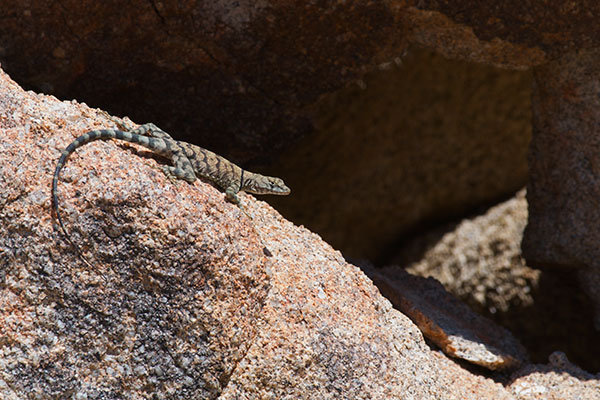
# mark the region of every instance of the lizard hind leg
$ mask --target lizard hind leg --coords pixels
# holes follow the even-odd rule
[[[169,134],[158,127],[152,123],[148,123],[143,125],[142,125],[135,129],[129,132],[136,134],[141,134],[139,135],[163,139],[174,141],[174,140]]]
[[[121,119],[104,112],[104,113],[120,130],[134,134],[158,138],[165,139],[173,140],[173,138],[166,132],[161,129],[153,123],[148,123],[141,125],[134,129],[125,119]]]
[[[193,183],[196,179],[196,177],[193,170],[182,168],[178,166],[162,166],[162,170],[170,181],[176,185],[178,179],[183,179],[189,183]]]

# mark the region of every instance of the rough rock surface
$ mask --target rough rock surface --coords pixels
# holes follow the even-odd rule
[[[536,69],[533,102],[536,112],[533,121],[534,136],[530,150],[530,181],[528,185],[528,199],[531,204],[530,211],[531,220],[525,232],[523,247],[525,257],[531,262],[542,265],[558,265],[577,267],[591,266],[600,268],[600,225],[591,222],[600,220],[600,209],[597,202],[600,197],[600,139],[597,134],[600,117],[597,111],[600,107],[600,83],[597,78],[600,73],[600,51],[581,52],[567,54],[561,59]],[[551,174],[548,170],[548,164],[552,166]]]
[[[414,49],[407,52],[401,64],[365,75],[362,88],[357,83],[321,99],[314,107],[315,133],[274,163],[294,189],[293,197],[268,199],[288,218],[318,233],[329,243],[349,257],[366,258],[380,263],[390,251],[395,250],[401,237],[411,234],[424,221],[446,220],[469,212],[474,207],[493,202],[522,188],[527,180],[527,147],[531,137],[531,74],[527,72],[509,71],[444,58],[429,51]]]
[[[527,265],[521,254],[520,245],[527,220],[527,203],[524,189],[514,197],[487,210],[483,213],[464,220],[459,223],[437,228],[414,238],[399,249],[391,264],[405,267],[410,273],[439,280],[446,289],[467,303],[473,310],[486,316],[510,330],[528,350],[534,362],[544,362],[553,351],[559,349],[567,353],[570,359],[592,371],[600,371],[600,349],[596,344],[600,339],[600,335],[592,326],[593,308],[589,300],[578,286],[577,277],[569,271],[555,270],[538,270]]]
[[[534,134],[529,154],[530,178],[528,185],[528,200],[530,204],[530,221],[525,231],[523,242],[523,254],[531,265],[552,266],[574,269],[579,268],[583,287],[596,303],[596,327],[600,330],[600,233],[600,210],[598,206],[600,195],[600,139],[598,135],[600,100],[600,84],[597,78],[600,73],[600,50],[569,52],[559,59],[536,70],[533,97],[534,114],[533,123]]]
[[[217,398],[269,398],[325,398],[363,393],[364,398],[392,398],[411,393],[419,397],[512,397],[500,385],[449,365],[440,373],[440,360],[429,350],[417,328],[389,304],[363,274],[312,233],[283,220],[274,210],[246,195],[242,199],[253,218],[249,220],[237,207],[224,201],[223,194],[204,182],[171,184],[141,150],[112,142],[97,142],[80,149],[66,165],[59,189],[65,222],[96,270],[90,270],[52,228],[49,190],[53,169],[62,148],[85,130],[108,122],[105,117],[84,106],[24,91],[2,74],[0,81],[2,134],[0,138],[0,180],[2,189],[0,215],[1,339],[0,398],[20,398],[25,393],[58,397]],[[452,388],[457,379],[464,384]]]
[[[59,188],[66,222],[96,269],[89,270],[52,228],[49,191],[52,171],[61,149],[83,130],[106,123],[105,117],[83,105],[23,91],[4,74],[0,73],[0,240],[0,327],[0,398],[17,400],[25,396],[91,398],[322,398],[519,399],[510,388],[468,371],[428,347],[412,322],[390,306],[364,274],[315,235],[284,220],[271,208],[245,194],[242,199],[253,219],[247,219],[236,206],[225,202],[222,194],[204,182],[171,184],[157,169],[157,163],[136,147],[109,142],[89,144],[69,161]],[[569,380],[568,385],[552,387],[565,393],[580,393],[599,377],[586,375],[585,381]],[[561,377],[540,372],[539,378],[523,382],[519,388],[535,388],[538,380],[561,383]]]
[[[600,14],[600,4],[593,0],[585,0],[569,3],[559,0],[508,0],[500,2],[489,1],[453,0],[419,0],[414,2],[420,10],[438,11],[461,26],[469,26],[478,39],[484,42],[502,41],[531,48],[539,48],[548,54],[548,58],[554,58],[569,50],[597,47],[600,42],[600,28],[596,22]]]
[[[446,57],[480,63],[501,68],[518,69],[522,70],[537,65],[545,63],[548,56],[545,51],[535,45],[529,46],[514,42],[507,41],[498,36],[482,37],[475,32],[470,25],[463,24],[442,13],[425,9],[425,8],[408,7],[402,11],[402,20],[406,34],[406,39],[409,43],[416,44],[432,49]]]
[[[29,397],[80,398],[148,396],[152,393],[214,399],[219,394],[258,333],[257,322],[269,288],[267,269],[270,263],[259,236],[237,208],[223,201],[222,195],[208,184],[173,186],[143,152],[102,142],[87,146],[69,160],[59,186],[62,214],[72,237],[95,268],[91,271],[53,228],[50,205],[50,184],[53,170],[62,149],[79,134],[109,122],[88,107],[24,92],[3,74],[0,78],[0,187],[0,337],[0,377],[3,399]]]
[[[434,229],[404,244],[391,260],[391,264],[405,266],[408,272],[422,276],[430,276],[442,282],[446,289],[464,299],[471,299],[467,302],[479,312],[505,312],[514,307],[530,306],[534,301],[532,293],[540,278],[540,271],[527,266],[521,256],[520,242],[527,220],[527,202],[525,198],[525,190],[521,190],[515,196],[487,210],[482,214],[442,228]]]
[[[548,365],[531,365],[520,370],[512,375],[509,388],[516,398],[523,400],[551,400],[574,399],[591,399],[595,400],[600,398],[600,374],[593,375],[572,364],[562,352],[556,352],[550,355]]]
[[[440,347],[446,354],[492,370],[513,369],[529,360],[525,348],[514,338],[510,332],[470,310],[468,306],[446,291],[438,281],[432,278],[425,278],[409,274],[401,267],[387,267],[368,274],[384,296],[390,300],[395,307],[414,321],[426,337]]]

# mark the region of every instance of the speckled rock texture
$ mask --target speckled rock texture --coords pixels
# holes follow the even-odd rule
[[[91,271],[52,227],[49,191],[52,171],[62,148],[84,131],[108,123],[106,117],[87,107],[24,91],[2,74],[0,79],[1,153],[0,262],[0,316],[1,336],[0,398],[40,397],[115,398],[312,398],[363,393],[364,398],[390,398],[414,391],[424,397],[473,390],[510,398],[507,392],[496,383],[449,367],[438,379],[439,362],[425,344],[418,329],[381,297],[368,279],[314,234],[284,221],[274,210],[248,196],[242,197],[252,221],[206,182],[171,184],[144,150],[111,142],[96,142],[81,149],[67,162],[59,188],[64,219],[74,239],[95,268]],[[464,387],[450,388],[456,373],[466,381]]]
[[[478,313],[486,316],[511,331],[527,349],[533,361],[537,363],[545,362],[551,353],[559,349],[565,352],[571,360],[591,371],[600,371],[600,348],[596,345],[600,340],[600,333],[594,329],[592,303],[578,285],[577,275],[568,270],[540,270],[527,265],[521,254],[520,245],[527,220],[527,203],[523,189],[513,197],[478,214],[459,222],[436,228],[415,237],[399,248],[391,264],[398,266],[386,269],[392,277],[398,267],[406,268],[411,274],[434,278],[442,283],[447,290],[457,296]]]
[[[542,64],[547,61],[547,53],[536,45],[528,46],[518,42],[509,41],[500,36],[494,35],[487,37],[484,32],[475,32],[471,25],[460,23],[456,19],[438,11],[431,11],[422,0],[419,7],[409,7],[402,10],[402,19],[408,43],[416,44],[431,49],[447,57],[475,62],[502,68],[523,70],[533,66]],[[494,20],[495,16],[492,6],[485,9],[489,14],[486,21]],[[463,7],[464,11],[469,12],[471,7]],[[484,1],[477,4],[486,4]]]
[[[533,96],[533,106],[536,111],[533,121],[533,139],[530,151],[530,181],[528,187],[528,199],[531,204],[529,212],[531,220],[525,232],[523,247],[525,257],[532,262],[542,264],[570,266],[575,268],[589,266],[600,267],[600,225],[592,222],[600,220],[600,209],[599,205],[600,189],[600,137],[598,133],[600,101],[600,83],[597,78],[600,74],[600,50],[565,54],[561,59],[536,69]]]
[[[560,0],[507,0],[502,2],[461,0],[416,0],[411,4],[416,4],[418,9],[435,11],[440,13],[462,26],[468,26],[479,40],[486,42],[502,41],[529,48],[537,48],[544,51],[551,58],[555,58],[566,51],[582,48],[595,48],[600,42],[600,28],[597,23],[600,12],[600,4],[593,0],[585,0],[566,3]]]
[[[317,131],[275,163],[288,183],[294,187],[293,197],[269,199],[286,217],[318,233],[329,243],[349,257],[366,258],[379,263],[396,250],[401,238],[409,236],[425,221],[447,220],[466,213],[476,206],[493,202],[522,188],[527,181],[527,149],[531,136],[531,73],[502,70],[466,62],[446,59],[429,51],[413,49],[407,52],[401,64],[365,75],[362,88],[357,83],[324,98],[314,105],[314,120]]]
[[[223,195],[206,183],[172,185],[158,169],[158,164],[138,149],[100,141],[83,149],[68,161],[59,188],[63,218],[74,240],[94,267],[93,271],[77,257],[70,246],[52,226],[49,192],[52,172],[62,149],[79,134],[110,122],[86,106],[24,92],[3,73],[0,79],[0,187],[0,343],[0,364],[1,398],[150,398],[152,393],[181,398],[216,398],[258,333],[258,320],[270,287],[267,270],[271,262],[259,235],[237,207],[223,201]]]
[[[411,274],[433,277],[443,283],[446,288],[463,299],[469,298],[468,303],[479,312],[505,312],[514,307],[531,306],[534,300],[532,293],[540,278],[541,271],[527,266],[521,255],[520,243],[527,220],[528,213],[525,190],[520,190],[515,196],[488,209],[483,213],[463,220],[458,223],[436,228],[405,243],[396,253],[392,259],[392,263],[405,267]]]
[[[555,400],[578,399],[600,399],[600,374],[593,375],[583,370],[570,362],[563,352],[554,352],[549,357],[549,365],[531,365],[518,371],[512,375],[509,388],[516,398],[524,400]]]
[[[462,368],[428,346],[415,325],[387,302],[365,275],[314,234],[285,221],[275,210],[245,194],[241,197],[252,220],[224,200],[224,195],[205,182],[173,184],[158,171],[159,162],[137,147],[109,142],[90,143],[68,161],[59,189],[66,224],[95,269],[90,270],[52,227],[49,190],[53,169],[61,150],[84,130],[108,123],[105,116],[87,106],[21,90],[6,74],[0,73],[0,246],[0,397],[4,399],[38,398],[241,399],[267,398],[280,399],[346,398],[361,399],[417,398],[422,399],[518,399],[508,381],[503,384]],[[556,394],[585,393],[599,378],[588,374],[565,381],[553,366],[528,366],[527,374],[540,374],[520,382],[519,391],[534,390],[542,379]]]
[[[438,281],[431,277],[425,278],[410,274],[400,267],[388,267],[368,273],[384,296],[390,300],[395,307],[417,324],[424,335],[449,355],[492,370],[513,369],[528,361],[528,356],[525,349],[510,332],[472,311],[468,306],[446,291]]]

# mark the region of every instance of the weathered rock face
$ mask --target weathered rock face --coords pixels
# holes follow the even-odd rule
[[[541,380],[553,393],[586,395],[596,389],[599,376],[582,373],[565,382],[557,366],[527,366],[527,374],[537,373],[535,380],[521,374],[517,389],[471,373],[429,348],[412,322],[390,306],[365,275],[315,235],[282,219],[274,210],[246,195],[242,195],[250,220],[235,206],[224,201],[223,194],[204,182],[171,184],[157,169],[158,164],[135,146],[96,142],[81,149],[68,161],[59,189],[64,218],[76,242],[96,268],[91,271],[52,227],[50,189],[52,172],[61,150],[84,130],[108,123],[105,116],[83,105],[23,91],[4,74],[0,73],[0,270],[0,336],[0,398],[17,399],[27,396],[90,398],[292,398],[296,399],[329,398],[383,399],[402,398],[519,399],[537,389]]]
[[[529,156],[530,176],[528,187],[528,198],[530,206],[530,220],[523,239],[523,254],[532,265],[551,266],[574,269],[579,267],[582,286],[596,303],[596,326],[600,330],[600,248],[600,210],[598,206],[600,197],[600,141],[598,135],[600,100],[598,96],[600,85],[597,78],[600,73],[600,50],[569,52],[559,59],[536,69],[533,102],[535,112],[533,120],[534,134]]]
[[[141,122],[152,121],[184,139],[200,142],[239,161],[271,157],[313,129],[303,107],[313,104],[321,95],[335,91],[358,78],[377,63],[395,60],[410,42],[425,45],[450,56],[511,68],[525,68],[545,62],[545,55],[534,39],[511,42],[512,36],[503,37],[483,30],[475,36],[468,25],[459,25],[454,20],[465,19],[463,14],[456,16],[453,7],[430,2],[403,1],[390,3],[382,2],[346,1],[341,3],[276,1],[244,1],[226,2],[165,0],[157,3],[138,0],[125,3],[114,1],[72,1],[52,3],[1,2],[0,14],[6,16],[0,29],[0,59],[5,70],[25,86],[66,98],[78,98]],[[463,12],[472,11],[479,17],[480,7],[460,8]]]
[[[579,52],[567,54],[561,59],[536,69],[533,101],[536,112],[533,120],[534,138],[530,152],[530,178],[528,194],[531,219],[526,231],[523,246],[524,255],[534,263],[577,267],[592,266],[600,268],[600,227],[592,221],[600,221],[599,197],[600,189],[600,141],[597,131],[600,121],[598,111],[600,107],[600,84],[597,78],[600,73],[600,51]]]
[[[392,266],[376,271],[371,269],[368,273],[383,295],[391,301],[394,306],[416,323],[425,336],[442,349],[446,354],[492,370],[514,369],[528,361],[527,351],[509,332],[474,312],[465,304],[444,290],[440,282],[430,277],[426,278],[412,275],[399,266]]]
[[[565,352],[571,360],[593,371],[600,370],[600,349],[596,344],[600,339],[600,333],[593,328],[593,305],[578,286],[577,275],[568,270],[542,270],[533,268],[526,263],[521,254],[520,245],[527,220],[527,203],[524,189],[514,197],[489,209],[484,213],[464,220],[457,224],[434,228],[426,233],[416,236],[399,248],[392,265],[406,268],[410,273],[425,277],[432,277],[441,282],[448,291],[456,295],[474,310],[507,328],[525,345],[533,361],[538,363],[546,361],[550,354],[558,349]],[[385,276],[395,280],[402,276],[397,267],[387,267],[380,272]],[[598,285],[596,281],[588,279],[588,286]],[[444,302],[439,300],[437,308],[444,309]],[[415,285],[405,291],[410,295]],[[396,297],[406,296],[401,291]]]
[[[510,391],[516,398],[524,400],[553,399],[600,399],[600,375],[589,374],[570,362],[562,352],[555,352],[549,358],[550,363],[546,365],[532,365],[515,372],[511,378]]]
[[[417,7],[421,10],[433,10],[439,12],[460,24],[471,27],[476,36],[483,41],[492,41],[496,39],[515,44],[519,44],[532,48],[540,48],[552,58],[559,56],[564,52],[580,48],[596,48],[600,42],[600,28],[596,22],[600,14],[600,4],[593,0],[585,0],[571,3],[567,5],[563,1],[557,0],[540,1],[536,0],[509,0],[500,2],[460,0],[418,0]]]
[[[1,118],[0,153],[1,210],[0,215],[0,321],[2,340],[0,375],[1,398],[22,398],[25,393],[59,397],[105,397],[236,398],[249,395],[303,398],[326,397],[334,393],[364,393],[365,398],[390,398],[420,386],[419,393],[453,393],[449,384],[455,372],[502,399],[510,396],[495,382],[451,370],[435,385],[428,385],[439,363],[424,343],[419,331],[384,300],[366,277],[313,234],[282,220],[275,211],[246,196],[242,196],[251,221],[235,206],[224,201],[223,195],[206,183],[172,185],[157,169],[156,163],[131,147],[97,141],[79,150],[66,165],[59,189],[64,220],[87,258],[97,268],[90,270],[52,228],[49,191],[52,172],[61,150],[81,132],[109,122],[88,107],[24,92],[4,74],[0,75]]]
[[[3,73],[0,78],[0,280],[0,335],[3,344],[0,357],[0,398],[47,397],[149,396],[151,392],[189,397],[215,398],[221,391],[258,332],[257,324],[269,287],[268,269],[270,262],[253,226],[243,223],[243,213],[222,201],[222,195],[208,185],[201,193],[186,183],[175,187],[139,153],[121,150],[112,143],[96,143],[81,151],[68,162],[59,186],[62,214],[72,236],[94,267],[93,271],[77,258],[69,244],[52,228],[49,193],[51,174],[61,150],[80,133],[109,122],[87,107],[23,91]]]
[[[495,35],[485,38],[479,36],[473,30],[471,26],[462,24],[442,13],[425,9],[419,9],[412,6],[402,10],[402,17],[408,42],[427,47],[447,57],[465,60],[503,68],[518,69],[526,69],[532,66],[543,64],[547,61],[547,54],[541,49],[535,45],[531,47],[518,43],[507,41]]]
[[[391,263],[404,267],[412,274],[432,277],[439,281],[451,292],[457,295],[478,312],[490,314],[506,312],[515,308],[521,309],[532,306],[535,301],[533,294],[539,282],[541,271],[527,266],[521,255],[520,244],[527,221],[528,212],[525,190],[521,190],[513,197],[487,210],[481,214],[465,219],[460,222],[434,228],[423,234],[416,236],[399,247]]]
[[[596,148],[593,130],[598,102],[596,84],[586,72],[596,76],[599,4],[588,2],[567,5],[563,2],[508,1],[502,4],[430,1],[314,3],[288,2],[203,2],[199,1],[121,2],[1,3],[0,59],[5,67],[30,87],[100,105],[141,122],[152,121],[183,138],[195,140],[240,162],[271,157],[313,129],[307,110],[321,95],[335,91],[355,80],[374,65],[396,59],[410,43],[424,45],[450,56],[515,69],[536,68],[536,97],[532,111],[536,132],[531,160],[534,181],[529,187],[532,225],[525,235],[525,246],[530,262],[570,268],[580,266],[578,273],[588,293],[600,304],[600,273],[591,254],[596,250],[594,226],[600,226],[593,201],[598,185],[593,175],[595,155],[580,159],[586,148]],[[136,231],[134,222],[156,210],[143,203],[128,203],[113,192],[102,198],[99,189],[103,178],[90,177],[81,197],[69,196],[85,211],[73,233],[88,255],[90,245],[99,259],[137,263],[135,253],[114,253],[114,247],[96,245],[87,237],[115,237]],[[16,219],[17,211],[39,216],[39,210],[21,206],[6,213],[12,233],[7,238],[19,244],[7,260],[21,260],[36,252],[26,250],[18,234],[42,229],[31,221],[22,224]],[[222,368],[211,377],[203,377],[207,396],[216,393],[216,382],[225,382],[238,356],[230,354],[214,362]],[[33,181],[20,181],[19,168],[5,173],[19,184],[18,189],[7,187],[7,201],[41,201],[40,195],[24,197]],[[65,115],[79,130],[108,124],[105,118],[88,124],[74,113]],[[29,125],[41,130],[67,125],[63,118],[31,121]],[[343,181],[333,173],[322,182],[338,184],[337,190],[355,186],[352,176]],[[554,185],[568,193],[567,197],[548,196],[546,184]],[[555,161],[549,141],[557,140],[565,151]],[[577,188],[565,185],[573,165],[577,168]],[[395,198],[406,189],[397,184],[390,185],[390,198]],[[15,114],[2,123],[28,127]],[[101,206],[114,207],[114,218],[96,212]],[[134,190],[119,188],[144,200],[145,186]],[[397,231],[387,230],[394,238],[408,225],[402,220]],[[391,219],[387,208],[372,220]],[[331,158],[314,161],[307,156],[306,163],[325,165]],[[109,178],[114,171],[107,167],[97,175]],[[136,213],[124,207],[132,205],[149,213]],[[567,124],[556,115],[567,110]],[[254,299],[265,297],[257,285]],[[154,381],[138,380],[135,384],[155,385]],[[371,178],[386,172],[370,169]],[[33,168],[27,176],[43,176]],[[171,377],[178,372],[165,364]],[[109,226],[102,234],[96,227]],[[383,158],[381,150],[371,158]],[[5,136],[15,140],[16,131]],[[28,149],[44,145],[29,143]],[[197,233],[195,227],[182,232]],[[353,150],[362,149],[360,140]],[[192,209],[192,215],[205,209]],[[130,176],[139,176],[132,168]],[[86,202],[97,207],[84,207]]]

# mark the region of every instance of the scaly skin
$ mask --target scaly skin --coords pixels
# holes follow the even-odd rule
[[[61,170],[65,163],[67,158],[80,147],[92,141],[103,139],[117,139],[141,145],[149,149],[156,154],[171,160],[172,165],[164,167],[165,173],[172,177],[192,183],[198,178],[206,179],[225,192],[227,199],[241,207],[240,200],[236,193],[243,191],[255,194],[289,195],[290,190],[280,178],[265,176],[244,170],[235,164],[212,152],[192,144],[175,140],[167,133],[150,123],[141,126],[129,132],[112,129],[95,130],[86,133],[75,140],[63,151],[55,169],[52,185],[52,193],[53,207],[62,231],[71,244],[77,249],[67,233],[61,218],[58,207],[57,186]]]

